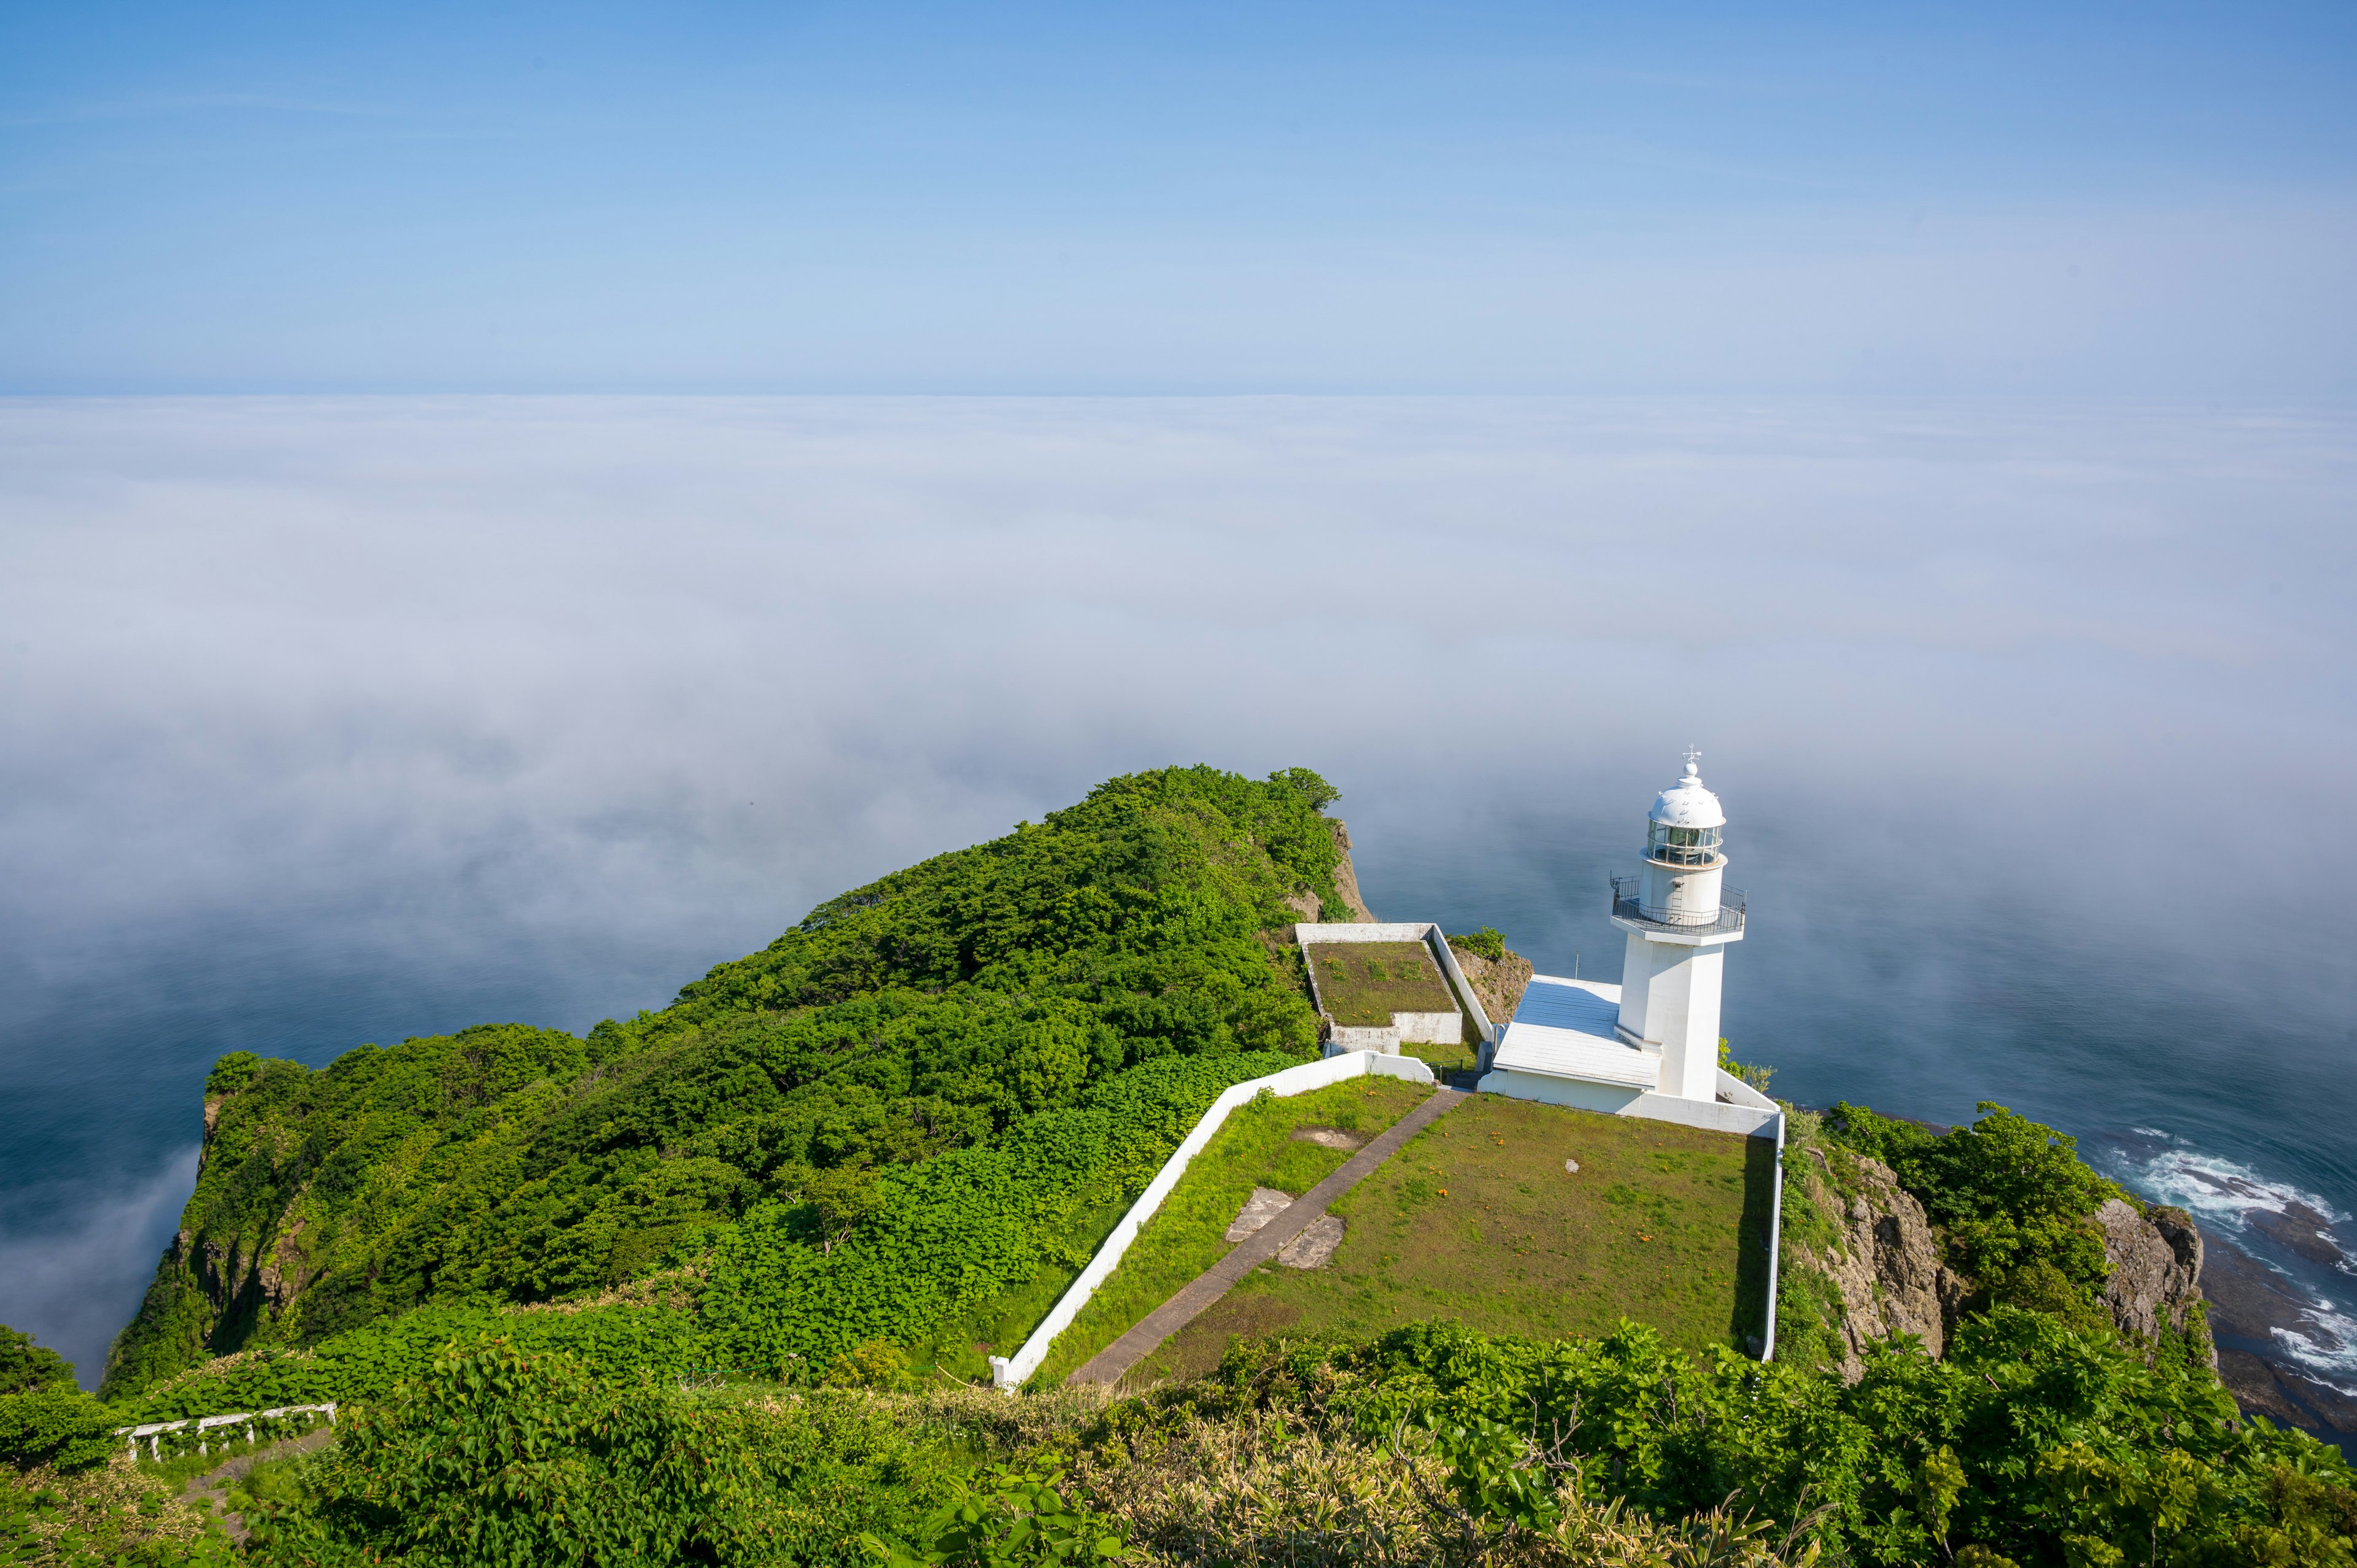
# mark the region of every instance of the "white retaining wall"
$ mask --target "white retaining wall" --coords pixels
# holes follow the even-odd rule
[[[1365,1075],[1389,1076],[1429,1085],[1436,1081],[1429,1068],[1416,1058],[1360,1051],[1331,1057],[1232,1086],[1222,1091],[1115,1227],[1090,1262],[1012,1358],[990,1357],[994,1385],[1013,1392],[1044,1363],[1049,1347],[1116,1267],[1144,1223],[1158,1208],[1191,1161],[1211,1140],[1232,1111],[1265,1091],[1284,1099]]]

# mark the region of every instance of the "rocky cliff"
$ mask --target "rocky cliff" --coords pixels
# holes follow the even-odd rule
[[[1942,1242],[1917,1199],[1901,1188],[1890,1168],[1871,1157],[1855,1157],[1838,1192],[1824,1152],[1811,1148],[1806,1197],[1840,1231],[1839,1242],[1820,1249],[1796,1248],[1804,1260],[1832,1280],[1842,1303],[1843,1376],[1852,1382],[1863,1374],[1863,1350],[1869,1341],[1913,1333],[1934,1359],[1943,1354],[1969,1286],[1942,1261]],[[2184,1332],[2190,1305],[2199,1299],[2203,1251],[2201,1235],[2182,1210],[2157,1208],[2144,1213],[2116,1197],[2104,1204],[2089,1220],[2101,1233],[2111,1270],[2104,1298],[2121,1333],[2151,1348],[2161,1331]]]
[[[1964,1290],[1961,1281],[1941,1261],[1941,1245],[1919,1202],[1900,1187],[1889,1168],[1873,1158],[1856,1158],[1854,1189],[1846,1197],[1835,1191],[1824,1153],[1813,1149],[1807,1196],[1822,1214],[1835,1219],[1843,1233],[1839,1243],[1820,1251],[1800,1250],[1808,1262],[1833,1280],[1842,1302],[1843,1377],[1853,1383],[1863,1374],[1863,1349],[1868,1341],[1914,1333],[1933,1358],[1941,1357]]]
[[[2175,1333],[2185,1330],[2189,1307],[2201,1297],[2200,1283],[2204,1260],[2202,1238],[2189,1216],[2179,1209],[2156,1207],[2142,1213],[2116,1197],[2099,1208],[2093,1219],[2103,1234],[2111,1273],[2104,1290],[2104,1299],[2122,1332],[2148,1344],[2165,1328]]]
[[[1460,968],[1494,1026],[1501,1027],[1512,1019],[1534,970],[1532,961],[1508,949],[1494,961],[1459,948],[1453,948]]]
[[[1339,819],[1330,819],[1333,839],[1340,856],[1333,873],[1333,882],[1341,901],[1350,909],[1351,920],[1360,923],[1375,923],[1377,918],[1367,907],[1361,894],[1351,855],[1351,843],[1346,824]]]

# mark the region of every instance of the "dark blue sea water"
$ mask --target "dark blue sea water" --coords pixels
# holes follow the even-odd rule
[[[511,1018],[585,1029],[759,946],[833,893],[1058,807],[1110,774],[1170,761],[1320,768],[1341,787],[1367,898],[1383,917],[1498,927],[1544,972],[1618,976],[1605,879],[1634,866],[1646,807],[1692,741],[1729,811],[1728,849],[1751,918],[1727,965],[1726,1032],[1783,1096],[1959,1122],[1991,1100],[2072,1133],[2099,1166],[2250,1249],[2305,1305],[2267,1334],[2270,1354],[2357,1391],[2357,920],[2346,902],[2357,755],[2352,648],[2357,418],[2341,410],[1311,400],[1052,401],[464,400],[0,402],[0,1318],[57,1344],[93,1380],[190,1190],[206,1066],[231,1048],[323,1062],[353,1045]]]

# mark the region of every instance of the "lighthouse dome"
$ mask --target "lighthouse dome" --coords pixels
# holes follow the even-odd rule
[[[1658,796],[1650,813],[1652,822],[1677,828],[1717,828],[1725,826],[1727,819],[1718,798],[1701,784],[1696,759],[1688,759],[1683,778]]]

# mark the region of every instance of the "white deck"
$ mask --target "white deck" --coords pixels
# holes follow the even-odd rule
[[[1617,984],[1534,974],[1498,1046],[1491,1064],[1495,1070],[1535,1074],[1650,1091],[1659,1086],[1661,1055],[1626,1045],[1614,1034],[1621,991]]]

